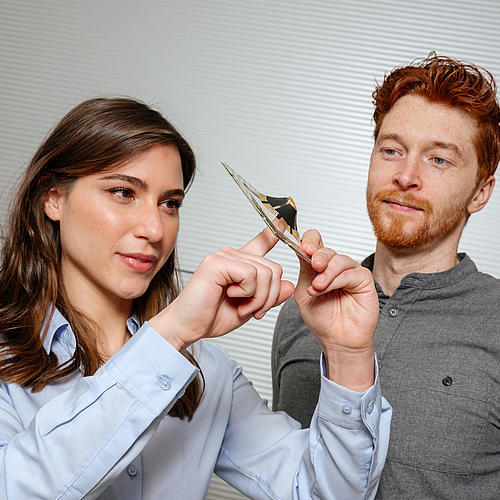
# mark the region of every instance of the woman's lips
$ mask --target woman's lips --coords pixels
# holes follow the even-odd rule
[[[138,254],[118,254],[123,263],[132,269],[139,272],[147,272],[151,270],[153,266],[157,259],[154,255]]]

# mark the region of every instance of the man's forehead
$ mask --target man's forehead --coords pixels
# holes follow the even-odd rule
[[[462,154],[467,150],[474,150],[474,141],[478,128],[474,119],[465,111],[460,108],[454,107],[447,104],[432,102],[420,96],[413,96],[407,95],[398,100],[384,118],[379,131],[376,142],[379,143],[383,140],[396,140],[400,142],[412,142],[416,141],[423,142],[430,146],[443,147]]]

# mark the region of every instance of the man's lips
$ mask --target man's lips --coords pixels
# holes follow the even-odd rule
[[[150,254],[136,253],[132,253],[126,254],[118,253],[120,259],[129,267],[136,271],[142,272],[146,272],[151,270],[154,264],[158,259],[156,256]]]
[[[406,212],[417,211],[424,211],[424,209],[417,205],[407,202],[393,198],[388,198],[381,200],[385,203],[390,205],[394,209]]]

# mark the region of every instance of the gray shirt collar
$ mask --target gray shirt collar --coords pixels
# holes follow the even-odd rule
[[[453,284],[467,277],[471,274],[477,272],[476,266],[466,253],[458,253],[457,257],[459,261],[455,266],[445,271],[434,273],[411,273],[404,276],[398,288],[411,288],[432,289],[445,287]],[[374,257],[374,253],[363,260],[362,266],[367,268],[373,271]],[[379,284],[375,281],[376,286],[379,297],[385,297]]]

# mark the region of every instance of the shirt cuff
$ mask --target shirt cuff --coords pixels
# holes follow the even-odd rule
[[[377,358],[375,354],[375,381],[373,385],[362,393],[358,393],[333,382],[326,377],[326,362],[323,353],[321,355],[321,386],[320,395],[318,403],[318,417],[324,419],[346,428],[367,428],[374,439],[378,434],[378,428],[382,402],[379,380],[379,374]]]
[[[100,368],[96,374],[101,370],[106,371],[138,401],[156,415],[160,414],[167,406],[172,406],[174,402],[182,396],[186,388],[196,376],[199,370],[157,333],[146,321],[127,343]]]

